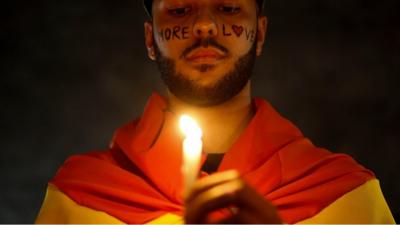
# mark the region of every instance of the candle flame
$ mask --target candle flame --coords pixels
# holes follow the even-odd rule
[[[195,120],[191,117],[187,115],[182,115],[180,118],[180,128],[186,137],[187,138],[191,138],[189,139],[196,138],[201,139],[202,135],[202,131]]]

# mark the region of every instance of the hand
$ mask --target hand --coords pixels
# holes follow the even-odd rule
[[[276,208],[262,196],[260,195],[252,188],[244,182],[236,171],[227,171],[225,172],[217,173],[199,180],[195,183],[192,190],[188,195],[185,201],[186,210],[185,215],[185,222],[189,224],[198,224],[211,222],[209,216],[214,212],[221,209],[227,209],[231,211],[231,215],[219,221],[212,221],[212,223],[228,223],[235,224],[239,223],[268,224],[278,224],[282,222],[278,215]]]

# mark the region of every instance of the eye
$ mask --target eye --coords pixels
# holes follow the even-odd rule
[[[218,7],[218,10],[226,14],[238,14],[240,11],[241,10],[240,7],[232,6],[222,5]]]
[[[174,16],[181,17],[187,15],[189,12],[190,14],[191,8],[189,7],[176,7],[178,8],[173,8],[168,10],[168,12],[169,14]]]

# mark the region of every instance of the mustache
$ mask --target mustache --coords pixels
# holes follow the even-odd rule
[[[220,44],[214,39],[210,38],[206,38],[208,39],[201,39],[197,40],[194,44],[185,49],[182,53],[180,57],[181,59],[186,57],[190,52],[200,47],[206,48],[210,46],[215,48],[218,49],[226,54],[229,52],[227,48]]]

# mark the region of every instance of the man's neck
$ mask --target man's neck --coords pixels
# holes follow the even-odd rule
[[[245,88],[237,95],[228,101],[219,105],[210,107],[197,107],[183,102],[169,92],[168,97],[170,110],[174,112],[178,115],[187,114],[196,119],[203,131],[203,150],[208,153],[224,153],[229,150],[236,140],[247,126],[253,115],[253,111],[251,102],[250,83],[249,81]]]

